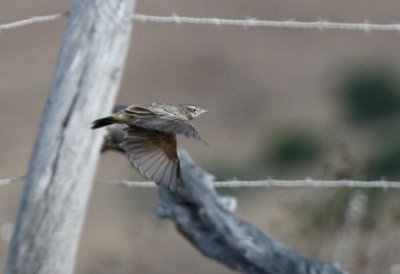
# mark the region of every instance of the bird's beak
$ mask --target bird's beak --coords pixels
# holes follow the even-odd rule
[[[208,112],[208,110],[202,109],[201,108],[198,112],[198,115],[200,115]]]

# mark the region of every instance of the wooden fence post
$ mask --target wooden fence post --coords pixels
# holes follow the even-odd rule
[[[41,274],[72,273],[82,225],[103,138],[104,131],[91,131],[90,122],[96,118],[109,114],[112,108],[119,86],[130,38],[132,22],[131,15],[134,10],[134,0],[73,0],[57,66],[49,97],[42,119],[36,143],[33,151],[23,193],[16,226],[9,251],[6,273],[11,274]]]

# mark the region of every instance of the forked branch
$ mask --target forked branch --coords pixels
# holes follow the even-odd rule
[[[180,149],[182,178],[185,185],[176,192],[169,191],[165,188],[160,188],[160,202],[156,212],[159,217],[171,219],[175,224],[178,231],[205,255],[218,261],[233,269],[237,270],[243,273],[288,274],[345,274],[336,263],[321,261],[305,257],[297,252],[289,249],[272,237],[266,234],[251,224],[241,219],[233,212],[236,202],[235,198],[221,197],[215,190],[213,184],[213,176],[196,165],[185,150]],[[115,142],[119,142],[123,135],[122,127],[114,126],[109,128],[105,149],[110,148],[122,151]]]

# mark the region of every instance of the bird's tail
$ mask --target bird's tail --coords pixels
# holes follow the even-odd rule
[[[94,121],[93,123],[92,121],[92,127],[90,128],[95,129],[100,128],[106,126],[116,123],[120,122],[112,116],[110,116],[108,117],[102,118]]]

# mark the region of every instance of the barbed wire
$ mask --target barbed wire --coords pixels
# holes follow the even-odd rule
[[[371,188],[394,189],[400,189],[400,182],[394,181],[384,181],[386,180],[372,181],[346,180],[316,180],[308,178],[310,179],[298,180],[283,180],[271,179],[252,181],[242,181],[238,180],[224,181],[217,181],[213,183],[216,188],[231,188],[254,187],[308,187],[331,188],[345,187],[350,188]],[[156,187],[156,183],[149,181],[141,181],[119,180],[101,180],[95,182],[99,184],[110,185],[118,185],[128,187],[133,187],[152,188]],[[25,176],[18,176],[5,179],[0,179],[0,186],[13,184],[18,182],[24,180]]]
[[[42,22],[54,21],[68,15],[68,12],[62,12],[64,13],[59,13],[50,15],[40,16],[36,16],[18,21],[13,22],[0,25],[0,32],[6,30],[8,30],[24,26]]]
[[[368,181],[346,180],[316,180],[312,179],[296,180],[288,180],[266,179],[268,180],[248,181],[241,181],[237,180],[227,181],[217,181],[213,183],[215,188],[232,188],[255,187],[309,187],[332,188],[342,187],[355,188],[372,188],[395,189],[400,189],[400,182],[390,181]],[[125,180],[107,180],[105,181],[97,181],[97,183],[115,185],[119,185],[129,187],[156,187],[155,183],[147,181],[142,182]]]
[[[16,183],[20,182],[20,181],[24,180],[25,176],[15,176],[17,177],[13,177],[4,179],[0,179],[0,186],[13,184]]]
[[[304,29],[313,29],[326,30],[330,29],[343,30],[355,30],[368,32],[373,31],[395,31],[400,32],[400,23],[386,24],[375,24],[367,21],[359,23],[337,22],[332,22],[324,20],[310,21],[308,22],[296,21],[292,19],[280,21],[270,20],[259,20],[255,18],[235,19],[211,18],[204,18],[179,16],[175,14],[171,16],[159,16],[140,14],[134,14],[130,17],[136,21],[145,23],[146,22],[167,23],[184,24],[182,23],[207,25],[226,26],[259,27],[289,28]],[[68,12],[64,12],[51,15],[37,16],[22,20],[0,25],[0,31],[8,30],[36,23],[56,20],[68,15]]]
[[[360,23],[332,22],[322,20],[306,22],[296,21],[292,19],[283,21],[265,20],[259,20],[255,18],[237,19],[207,18],[183,17],[175,14],[171,16],[157,16],[138,14],[131,15],[134,21],[146,22],[174,23],[179,24],[183,23],[212,25],[221,26],[231,26],[254,27],[264,27],[287,28],[314,29],[324,30],[328,29],[347,30],[361,30],[367,32],[374,30],[381,31],[396,31],[400,32],[400,24],[372,24],[367,21]]]

